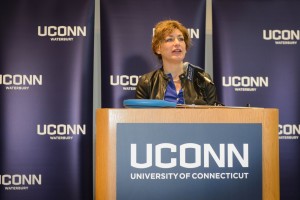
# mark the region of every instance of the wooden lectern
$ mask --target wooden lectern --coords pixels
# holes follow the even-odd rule
[[[95,153],[96,165],[95,190],[96,200],[116,200],[116,127],[118,123],[245,123],[257,123],[262,124],[262,197],[263,200],[280,200],[279,177],[279,152],[278,129],[278,109],[252,108],[208,107],[202,106],[190,108],[173,108],[151,109],[97,109],[96,114],[96,149]]]

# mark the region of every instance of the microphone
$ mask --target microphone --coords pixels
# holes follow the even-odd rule
[[[204,72],[204,70],[198,66],[196,66],[188,62],[186,62],[182,65],[187,69],[187,78],[192,81],[193,79],[193,74],[195,73],[201,77],[202,79],[211,84],[214,85],[214,83],[207,77],[203,74]]]

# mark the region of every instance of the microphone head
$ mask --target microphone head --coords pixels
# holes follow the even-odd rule
[[[215,84],[210,79],[204,75],[204,69],[200,68],[202,67],[196,66],[188,62],[184,62],[186,63],[183,63],[184,68],[187,70],[187,79],[191,81],[193,81],[194,74],[195,75],[199,77],[203,80],[213,85]]]
[[[192,64],[188,62],[184,62],[183,65],[185,69],[189,68],[187,67],[192,68],[196,70],[199,70],[200,72],[204,72],[204,69],[198,66]]]

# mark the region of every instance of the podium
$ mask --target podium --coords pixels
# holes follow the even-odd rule
[[[211,184],[215,184],[214,187],[223,186],[233,190],[232,194],[228,194],[228,199],[235,199],[234,197],[239,191],[243,197],[243,191],[248,192],[252,190],[251,186],[246,186],[251,183],[250,178],[254,178],[254,187],[258,191],[259,199],[268,200],[276,200],[280,199],[279,179],[279,152],[278,129],[278,110],[271,108],[215,107],[198,106],[198,107],[187,108],[121,109],[97,109],[96,116],[95,185],[95,200],[116,200],[122,199],[120,194],[118,197],[119,188],[126,187],[127,184],[137,184],[140,188],[144,181],[146,185],[154,183],[151,187],[151,196],[156,192],[154,189],[156,184],[169,185],[173,187],[174,193],[179,187],[180,193],[175,195],[190,194],[191,189],[184,186],[193,182],[193,187],[200,187],[206,191],[210,191],[209,186],[205,186],[206,183]],[[139,168],[156,169],[150,173],[132,173],[144,176],[137,182],[132,176],[130,181],[125,180],[129,175],[126,170],[126,161],[122,162],[123,150],[123,146],[117,146],[128,138],[127,136],[121,137],[125,132],[131,134],[136,130],[139,132],[132,136],[135,139],[144,132],[139,129],[140,126],[147,126],[148,136],[141,136],[141,140],[145,140],[155,134],[156,139],[165,133],[156,134],[157,130],[166,130],[163,132],[168,132],[173,125],[178,125],[178,129],[184,128],[185,131],[181,131],[176,136],[185,135],[193,132],[193,135],[186,138],[187,142],[176,146],[175,142],[168,142],[166,138],[159,145],[153,146],[153,157],[157,154],[157,148],[161,152],[166,152],[170,157],[166,159],[161,158],[157,164],[155,159],[150,163],[151,167],[144,166]],[[201,129],[204,137],[213,136],[213,131],[218,132],[228,129],[228,134],[237,133],[227,137],[226,132],[222,133],[222,137],[226,140],[235,137],[242,139],[247,136],[252,134],[248,127],[261,130],[256,138],[260,138],[261,142],[254,149],[249,142],[249,158],[245,154],[246,150],[242,151],[231,164],[239,166],[248,177],[241,177],[241,173],[222,173],[222,170],[233,170],[229,163],[231,157],[226,158],[226,162],[221,163],[221,147],[225,145],[224,149],[230,149],[230,147],[234,147],[232,152],[238,153],[233,143],[219,142],[220,150],[212,150],[216,145],[201,143],[201,138],[197,144],[198,139],[191,139],[191,137],[197,137],[197,131],[188,128],[195,126],[196,130]],[[179,158],[179,147],[180,149],[180,157],[183,157],[182,152],[192,152],[200,157],[196,150],[198,149],[202,159],[196,162],[197,158],[186,161],[187,157]],[[213,151],[209,158],[210,166],[205,166],[205,146],[209,147],[209,152]],[[180,173],[181,168],[187,174],[195,176],[193,177],[184,177],[185,180],[175,180]],[[216,180],[205,180],[202,176],[204,170],[209,172]],[[250,159],[257,159],[258,164],[258,170],[246,171],[254,166],[256,162]],[[147,188],[140,189],[135,190],[132,195],[139,193],[147,193]],[[176,168],[170,164],[174,164],[179,170],[175,173],[164,173]],[[146,156],[142,156],[144,160],[134,161],[137,163],[146,163]],[[249,159],[249,162],[242,166],[242,155],[245,160]],[[258,151],[257,156],[250,152],[251,148]],[[194,168],[191,170],[201,170],[194,173],[190,173],[188,168]],[[241,185],[242,189],[234,189],[235,185]],[[216,165],[216,170],[209,169],[211,165]],[[165,124],[169,125],[165,129],[159,128]],[[133,186],[128,186],[124,191],[130,190]],[[185,148],[187,144],[191,144],[192,142],[193,146]],[[138,172],[144,169],[133,169]],[[208,141],[214,141],[214,138],[210,139],[208,137]],[[152,142],[142,141],[146,144],[153,142]],[[177,156],[177,162],[173,162],[175,158]],[[157,176],[150,180],[152,175]],[[117,144],[118,136],[120,141]],[[240,144],[248,143],[244,141]],[[117,177],[122,175],[122,179]],[[207,129],[208,134],[204,133]],[[166,195],[162,192],[161,196]],[[230,190],[224,193],[230,193]],[[237,162],[238,158],[241,163]],[[237,183],[241,180],[241,184]],[[221,192],[223,188],[219,188]],[[123,128],[127,131],[122,131]]]

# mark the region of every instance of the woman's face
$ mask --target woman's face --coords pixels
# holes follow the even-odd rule
[[[182,62],[186,54],[186,45],[185,43],[183,34],[177,29],[175,29],[171,34],[167,35],[158,47],[156,53],[161,54],[163,62]]]

